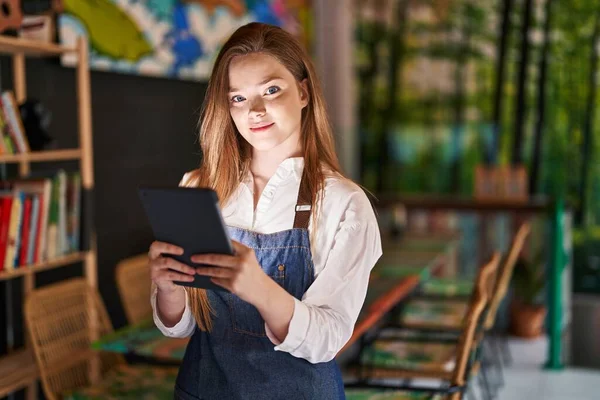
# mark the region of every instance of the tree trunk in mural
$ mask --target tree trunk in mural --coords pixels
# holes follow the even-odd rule
[[[388,78],[388,96],[386,108],[382,116],[382,123],[378,137],[380,161],[378,165],[377,183],[376,188],[377,192],[381,192],[387,190],[388,179],[389,157],[388,141],[389,135],[395,125],[394,120],[394,116],[396,112],[398,94],[401,90],[401,76],[400,74],[403,62],[404,48],[404,42],[406,31],[406,22],[409,0],[400,0],[397,6],[397,15],[395,29],[391,29],[388,37],[390,50],[389,55]]]
[[[529,50],[530,46],[529,33],[533,0],[525,0],[523,18],[521,22],[521,45],[517,95],[517,100],[515,113],[514,136],[513,141],[512,162],[513,166],[522,163],[523,150],[522,152],[523,144],[524,123],[526,112],[526,97],[527,69],[529,58]]]
[[[493,109],[493,142],[490,156],[486,151],[486,160],[488,164],[497,163],[498,155],[501,145],[501,136],[502,102],[505,77],[506,53],[511,26],[511,22],[510,18],[513,5],[513,0],[503,0],[502,21],[499,45],[498,43],[497,55],[495,91]]]
[[[542,146],[542,137],[544,126],[546,99],[547,62],[550,40],[549,36],[551,27],[551,10],[552,0],[546,0],[545,11],[545,18],[543,34],[543,42],[542,53],[540,59],[537,102],[537,120],[535,128],[533,150],[529,181],[529,192],[532,196],[536,191],[538,179]]]
[[[467,1],[461,6],[464,11],[460,22],[462,26],[459,45],[457,48],[458,52],[456,61],[455,78],[454,120],[453,129],[454,157],[451,167],[451,190],[455,193],[459,191],[460,176],[461,148],[461,143],[465,129],[465,120],[464,116],[465,104],[465,95],[466,91],[465,84],[465,68],[467,64],[472,32],[472,22],[467,17],[468,13],[466,10],[470,5]]]
[[[579,196],[581,203],[576,215],[576,223],[579,225],[585,222],[585,218],[587,203],[587,193],[586,188],[588,181],[590,166],[590,162],[593,152],[593,126],[595,115],[598,75],[598,58],[599,60],[598,50],[600,35],[600,9],[597,10],[594,27],[591,39],[589,81],[583,134],[583,140],[581,148],[581,153],[583,157],[581,168],[579,188]]]

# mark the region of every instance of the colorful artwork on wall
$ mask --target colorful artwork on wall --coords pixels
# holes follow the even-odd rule
[[[64,13],[59,16],[59,36],[62,44],[73,44],[79,35],[87,37],[90,44],[90,66],[94,69],[141,75],[197,80],[208,79],[214,59],[220,47],[233,31],[244,24],[255,21],[279,26],[291,32],[307,45],[309,34],[309,0],[96,0],[92,1],[64,0]],[[74,57],[63,56],[63,65],[74,65],[76,61]]]

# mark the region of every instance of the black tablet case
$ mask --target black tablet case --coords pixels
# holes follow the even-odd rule
[[[202,266],[190,261],[191,255],[213,253],[233,255],[233,249],[218,204],[217,194],[212,189],[179,187],[173,188],[163,188],[141,187],[138,192],[156,240],[176,245],[184,248],[184,254],[180,256],[166,255],[192,267]],[[194,281],[190,282],[173,281],[178,285],[223,291],[227,290],[211,282],[209,277],[196,274]]]

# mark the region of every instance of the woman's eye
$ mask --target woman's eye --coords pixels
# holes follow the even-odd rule
[[[243,96],[239,95],[238,95],[231,97],[231,101],[235,103],[241,102],[245,100]]]
[[[280,88],[276,86],[272,86],[267,89],[266,94],[269,94],[267,95],[278,93],[276,92],[280,91]]]

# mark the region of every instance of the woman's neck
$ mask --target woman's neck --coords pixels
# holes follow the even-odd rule
[[[280,164],[286,159],[293,157],[297,157],[302,156],[302,151],[300,146],[295,149],[286,151],[278,148],[263,152],[254,150],[250,166],[250,171],[253,177],[254,185],[254,207],[255,209],[263,190],[270,179],[275,173]]]
[[[280,164],[285,160],[292,157],[298,157],[302,156],[302,151],[299,145],[296,149],[285,150],[276,148],[268,151],[263,151],[263,152],[255,150],[253,152],[252,159],[250,165],[250,170],[255,180],[258,179],[267,182],[275,173]]]

